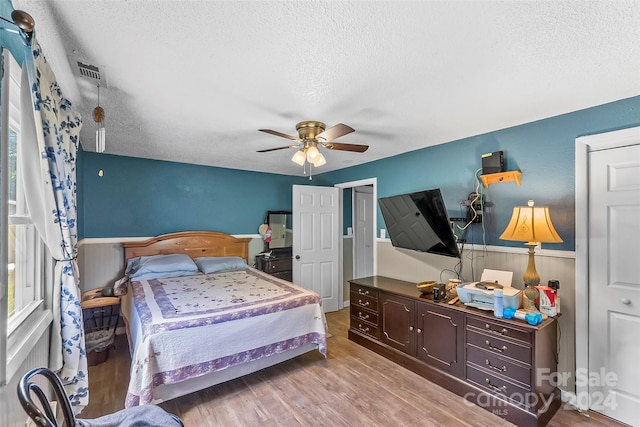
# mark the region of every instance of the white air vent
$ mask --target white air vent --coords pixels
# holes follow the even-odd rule
[[[70,61],[74,74],[74,75],[87,79],[95,84],[100,84],[101,87],[107,87],[107,83],[106,76],[103,69],[102,72],[99,67],[91,64],[84,63],[76,59],[69,57]]]

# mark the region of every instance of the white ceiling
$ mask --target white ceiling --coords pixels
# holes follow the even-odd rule
[[[106,153],[302,176],[302,168],[290,161],[294,149],[256,154],[256,150],[287,145],[289,140],[256,131],[264,127],[296,136],[296,122],[316,119],[330,126],[345,122],[357,131],[336,141],[371,146],[365,154],[324,150],[328,163],[315,173],[339,169],[417,149],[640,95],[640,0],[403,1],[239,1],[13,0],[14,7],[28,12],[35,18],[36,34],[65,94],[85,118],[81,138],[84,150],[95,151],[95,126],[91,113],[97,102],[96,84],[73,75],[70,63],[77,60],[98,66],[106,76],[107,86],[100,89],[100,105],[106,110]]]

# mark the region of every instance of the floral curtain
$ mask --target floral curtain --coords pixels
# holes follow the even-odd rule
[[[76,158],[82,121],[80,115],[73,111],[71,103],[63,97],[55,77],[37,41],[33,37],[30,54],[25,59],[22,82],[22,105],[33,105],[33,111],[23,111],[21,119],[21,144],[23,164],[21,169],[28,172],[23,176],[27,206],[41,237],[56,261],[55,268],[52,308],[54,321],[51,342],[50,368],[59,372],[76,414],[88,403],[87,361],[79,293],[79,278],[77,264],[76,182]]]

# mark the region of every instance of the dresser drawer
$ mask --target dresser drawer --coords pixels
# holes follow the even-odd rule
[[[270,272],[271,275],[278,278],[291,282],[292,282],[292,271],[290,270],[286,271],[281,271],[273,273]]]
[[[373,296],[369,296],[361,294],[353,293],[352,291],[350,301],[351,307],[364,308],[377,312],[378,308],[378,302],[377,295]]]
[[[351,284],[351,285],[350,289],[352,294],[352,299],[354,294],[358,296],[364,296],[371,297],[377,299],[378,299],[378,292],[377,290],[362,286],[355,284]]]
[[[351,329],[355,330],[359,332],[363,333],[378,339],[378,327],[367,322],[358,320],[356,317],[351,317]]]
[[[378,325],[378,315],[376,311],[372,311],[368,309],[359,306],[351,305],[350,308],[350,312],[351,316],[359,321],[365,321],[370,323],[374,325]]]
[[[531,351],[531,347],[520,342],[513,340],[502,339],[494,334],[488,334],[477,332],[467,328],[467,342],[469,345],[473,345],[490,353],[499,355],[511,358],[526,364],[531,364],[532,360]]]
[[[525,408],[530,406],[536,401],[527,401],[531,393],[529,388],[520,386],[503,378],[493,375],[471,366],[467,365],[467,380],[484,390],[496,395],[501,396]]]
[[[467,362],[477,365],[497,375],[501,375],[515,380],[523,384],[523,386],[530,386],[531,378],[531,371],[530,367],[522,366],[512,362],[505,358],[473,346],[467,346]]]
[[[490,334],[495,334],[499,336],[507,337],[523,341],[528,344],[531,343],[531,333],[527,331],[517,329],[495,322],[481,318],[472,316],[467,316],[467,326],[469,327],[476,328]]]
[[[292,258],[280,258],[278,259],[270,259],[264,261],[264,271],[271,274],[274,273],[286,271],[292,271]]]

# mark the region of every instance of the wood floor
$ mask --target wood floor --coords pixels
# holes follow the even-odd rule
[[[186,427],[223,426],[455,426],[513,426],[507,422],[485,410],[468,404],[461,398],[411,372],[348,340],[349,309],[326,314],[331,336],[328,340],[328,355],[327,360],[315,351],[247,376],[160,404],[164,409],[181,417]],[[118,336],[116,350],[111,350],[108,361],[89,369],[90,403],[79,418],[94,418],[123,408],[129,374],[130,360],[125,336]],[[595,413],[582,414],[574,410],[561,408],[548,425],[552,427],[575,426],[623,426]]]

